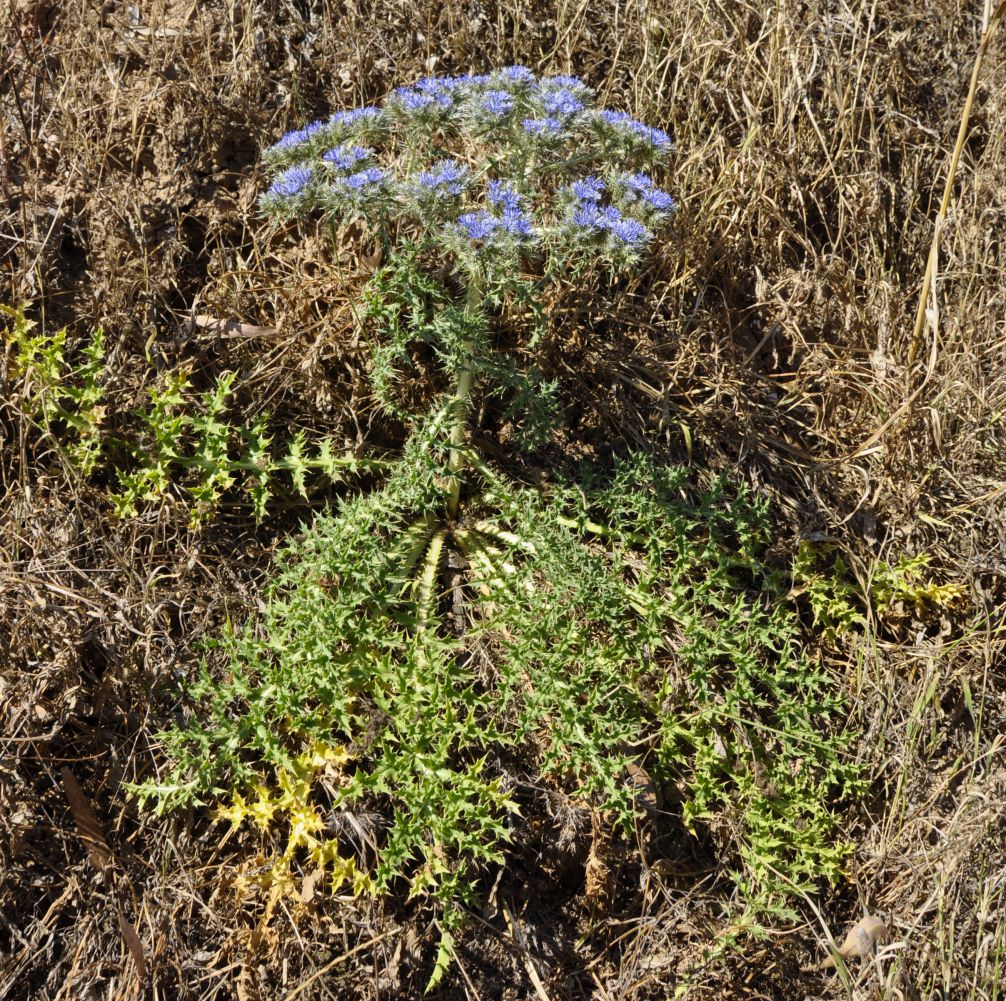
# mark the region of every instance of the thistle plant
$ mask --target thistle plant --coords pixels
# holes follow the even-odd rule
[[[117,518],[138,518],[147,508],[170,500],[183,505],[194,528],[218,515],[224,498],[247,500],[257,521],[265,518],[273,496],[293,493],[308,501],[317,482],[329,487],[359,473],[380,473],[386,464],[379,458],[360,458],[336,446],[330,437],[310,437],[302,430],[285,439],[272,434],[268,415],[262,413],[246,424],[230,418],[235,372],[222,372],[207,391],[195,397],[186,370],[161,372],[147,390],[149,406],[122,411],[107,390],[108,375],[103,330],[95,329],[78,352],[67,349],[67,330],[33,332],[35,326],[23,309],[0,305],[0,315],[8,318],[5,332],[13,350],[11,369],[17,383],[14,389],[46,440],[85,479],[105,471],[113,484],[105,492]]]
[[[573,281],[582,270],[606,266],[623,272],[637,265],[674,216],[675,201],[646,171],[663,170],[672,147],[670,136],[621,112],[593,108],[591,88],[573,76],[537,77],[524,67],[512,66],[491,74],[425,78],[394,91],[380,107],[357,108],[286,134],[264,156],[274,179],[260,201],[265,214],[279,222],[317,212],[334,223],[362,220],[389,251],[392,271],[422,271],[428,276],[447,269],[459,294],[443,288],[444,311],[430,332],[455,388],[451,438],[456,473],[461,470],[459,447],[476,370],[491,364],[485,336],[488,314],[508,297],[539,305],[549,284]],[[456,477],[447,510],[456,514],[460,481]],[[526,387],[527,373],[511,372],[514,387]]]
[[[672,147],[668,135],[621,112],[594,108],[590,87],[571,77],[538,78],[521,66],[486,75],[430,78],[391,93],[381,106],[346,111],[289,133],[264,154],[272,178],[261,208],[278,225],[314,218],[331,224],[362,223],[385,250],[385,262],[362,295],[374,393],[410,431],[380,487],[345,498],[284,548],[257,618],[224,632],[189,690],[192,712],[162,737],[169,769],[135,791],[161,809],[213,802],[219,820],[284,831],[286,846],[265,880],[271,896],[296,891],[295,872],[310,864],[359,892],[407,892],[434,901],[441,935],[430,983],[446,970],[459,928],[543,783],[625,833],[645,816],[628,774],[644,763],[657,780],[688,791],[677,821],[692,830],[726,816],[735,835],[731,861],[748,919],[785,911],[785,898],[838,876],[845,847],[833,840],[829,796],[856,786],[840,732],[841,702],[826,673],[799,649],[797,619],[784,604],[785,587],[760,562],[768,524],[764,504],[721,479],[694,485],[687,472],[628,457],[605,481],[553,482],[547,491],[513,481],[492,468],[469,441],[469,414],[475,394],[505,394],[556,420],[551,385],[534,369],[533,356],[548,322],[549,289],[599,270],[619,274],[640,267],[673,218],[676,203],[658,181]],[[426,410],[400,390],[419,351],[438,363]],[[538,778],[528,785],[503,763],[516,754]]]
[[[10,342],[14,350],[13,369],[23,386],[23,394],[32,416],[50,436],[59,436],[68,459],[86,475],[90,475],[100,462],[102,429],[106,414],[103,383],[105,351],[104,334],[100,327],[94,330],[82,353],[84,357],[75,365],[68,358],[65,329],[52,334],[31,332],[36,325],[26,316],[24,307],[14,308],[0,304],[0,316],[7,316]]]

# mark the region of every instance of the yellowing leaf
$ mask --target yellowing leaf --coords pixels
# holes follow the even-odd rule
[[[346,883],[354,884],[354,893],[355,891],[356,867],[354,858],[340,858],[333,861],[332,865],[331,882],[331,888],[333,893],[337,892]]]
[[[313,805],[307,804],[301,804],[290,808],[289,813],[290,832],[289,837],[289,846],[301,846],[309,848],[317,840],[313,835],[324,826]]]
[[[351,759],[345,748],[328,745],[319,741],[314,743],[304,756],[315,774],[327,765],[331,764],[341,767],[347,764]]]
[[[338,841],[332,839],[322,841],[315,839],[314,843],[309,848],[309,854],[312,861],[318,866],[323,867],[333,863],[340,858]]]
[[[289,771],[282,771],[277,774],[277,781],[282,793],[276,804],[281,810],[289,810],[309,800],[311,784],[309,780],[311,776],[307,778]]]
[[[407,900],[411,901],[436,886],[436,880],[431,862],[427,861],[427,863],[413,876]]]
[[[213,819],[217,821],[230,821],[233,830],[239,828],[244,820],[249,814],[250,810],[244,798],[238,793],[234,793],[231,805],[227,807],[218,807],[213,814]]]
[[[248,813],[259,828],[264,831],[268,829],[279,805],[270,799],[270,791],[265,785],[258,785],[255,790],[259,797],[249,806]]]

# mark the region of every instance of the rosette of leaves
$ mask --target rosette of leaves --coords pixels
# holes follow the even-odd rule
[[[285,846],[268,878],[270,909],[279,893],[299,898],[301,882],[312,869],[324,868],[333,886],[432,900],[442,933],[433,979],[443,973],[465,916],[506,861],[507,846],[543,786],[627,834],[649,814],[631,777],[642,762],[660,788],[677,785],[686,798],[661,821],[696,833],[704,824],[732,831],[728,855],[748,928],[770,913],[791,916],[786,899],[839,877],[847,846],[835,838],[829,798],[858,787],[841,732],[844,707],[826,672],[800,650],[797,616],[782,602],[786,587],[759,563],[767,538],[766,505],[720,478],[698,491],[684,468],[663,468],[639,459],[621,463],[610,479],[555,485],[548,494],[510,482],[473,457],[479,489],[455,524],[444,524],[442,480],[450,473],[438,455],[435,426],[412,437],[402,461],[379,489],[347,499],[282,549],[259,615],[220,638],[221,673],[204,664],[190,692],[194,713],[161,737],[173,763],[160,780],[137,790],[164,808],[216,802],[218,819],[280,832]]]

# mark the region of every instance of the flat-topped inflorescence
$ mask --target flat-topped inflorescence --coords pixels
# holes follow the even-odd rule
[[[260,202],[264,210],[279,221],[321,210],[341,222],[360,217],[387,233],[392,222],[397,236],[443,252],[465,271],[510,267],[521,257],[549,255],[563,259],[574,256],[623,268],[638,261],[675,212],[675,200],[646,173],[664,166],[672,146],[669,135],[622,112],[593,107],[593,89],[574,76],[538,77],[524,66],[510,66],[489,74],[427,77],[393,91],[382,104],[344,111],[284,135],[264,156],[274,179]]]

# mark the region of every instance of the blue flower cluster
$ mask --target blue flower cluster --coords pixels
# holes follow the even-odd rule
[[[595,175],[589,175],[572,183],[569,189],[572,199],[568,210],[567,223],[574,239],[592,239],[609,234],[617,245],[629,251],[637,250],[652,238],[652,234],[642,221],[629,216],[625,216],[620,208],[611,204],[603,205],[602,201],[608,190],[603,180]],[[650,194],[663,193],[651,183]],[[630,175],[638,178],[646,175]]]
[[[425,77],[412,86],[395,89],[388,106],[402,122],[447,123],[460,115],[482,125],[507,117],[515,111],[523,112],[521,123],[526,134],[546,138],[559,136],[570,130],[574,118],[587,110],[586,105],[593,95],[592,89],[576,77],[567,75],[537,79],[532,71],[523,66],[511,66],[490,74]]]
[[[571,132],[580,113],[586,111],[586,102],[592,98],[592,89],[575,76],[556,76],[541,79],[534,85],[532,107],[536,115],[522,119],[522,128],[529,135],[540,139],[555,140]]]
[[[497,90],[487,90],[480,95],[479,110],[489,116],[495,118],[504,117],[513,111],[515,104],[515,97],[507,91]]]
[[[485,210],[463,213],[457,220],[458,227],[470,241],[483,241],[490,237],[499,227],[499,220]]]
[[[400,103],[403,110],[407,112],[418,112],[426,109],[438,107],[442,109],[450,109],[453,102],[449,94],[445,92],[431,93],[416,89],[400,88],[395,92],[395,96]]]
[[[422,233],[466,270],[480,266],[480,259],[509,260],[534,248],[555,254],[606,260],[619,267],[632,262],[676,210],[674,199],[639,168],[661,162],[672,146],[670,136],[620,111],[594,109],[592,89],[575,76],[538,77],[525,66],[509,66],[491,73],[424,77],[411,86],[397,88],[382,105],[337,112],[328,119],[285,134],[266,154],[274,178],[263,198],[263,207],[279,219],[316,208],[340,217],[364,216],[374,225],[404,220],[403,234]],[[422,152],[432,149],[448,150],[458,157],[421,161]],[[470,199],[475,179],[485,184],[484,198]],[[595,172],[577,177],[573,163],[582,163]]]
[[[585,100],[591,99],[594,91],[578,77],[569,75],[558,75],[542,78],[537,85],[540,91],[545,91],[552,89],[565,89],[574,91]]]
[[[606,191],[606,187],[602,179],[592,175],[590,175],[575,182],[571,186],[571,190],[575,198],[580,202],[599,202]]]
[[[571,220],[573,227],[581,231],[581,235],[592,236],[608,233],[621,243],[633,249],[647,241],[652,235],[640,221],[630,217],[625,217],[616,206],[610,205],[603,207],[594,202],[582,202],[572,213]]]
[[[277,176],[266,193],[266,197],[275,199],[284,198],[290,199],[300,195],[307,187],[313,178],[313,172],[310,167],[292,166]]]
[[[527,68],[521,65],[513,65],[499,70],[499,76],[508,82],[514,84],[524,84],[529,85],[534,83],[536,78],[533,72]]]
[[[356,192],[361,192],[381,186],[385,181],[387,176],[384,171],[376,167],[371,167],[340,179],[337,186]]]
[[[491,205],[500,212],[499,220],[501,229],[508,234],[520,237],[531,237],[533,233],[533,226],[523,210],[522,200],[509,183],[505,181],[496,179],[489,182],[487,190],[487,198]]]
[[[287,151],[311,140],[314,135],[324,128],[324,122],[316,121],[302,128],[288,132],[271,148],[277,151]]]
[[[411,87],[398,87],[389,101],[389,107],[404,121],[416,120],[421,122],[428,121],[444,120],[457,109],[471,88],[481,86],[481,81],[488,82],[489,77],[479,78],[467,76],[424,77]]]
[[[558,88],[544,93],[541,99],[542,107],[548,117],[566,119],[585,109],[584,104],[570,88]]]
[[[668,214],[673,213],[677,207],[675,200],[669,193],[657,187],[652,179],[644,173],[621,174],[617,179],[624,191],[626,200],[631,201],[639,200],[658,212]]]
[[[489,182],[487,189],[487,201],[497,211],[493,212],[483,209],[465,213],[459,216],[454,230],[473,243],[493,243],[502,237],[522,242],[529,241],[535,237],[534,227],[529,217],[525,214],[521,198],[506,181],[496,179]]]
[[[560,137],[564,131],[564,124],[561,119],[554,117],[548,117],[543,119],[525,118],[522,122],[523,129],[530,135],[538,137]]]
[[[384,113],[380,108],[368,106],[335,113],[329,120],[329,124],[337,126],[357,127],[364,123],[376,123],[383,119]]]

